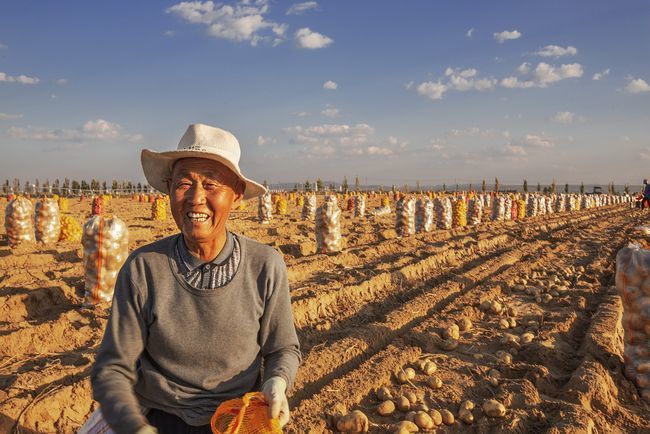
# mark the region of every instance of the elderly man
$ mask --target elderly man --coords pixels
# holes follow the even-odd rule
[[[243,176],[239,168],[240,148],[237,139],[227,131],[195,123],[188,128],[176,150],[160,153],[144,150],[141,156],[145,177],[154,188],[169,193],[172,213],[180,233],[139,248],[131,254],[119,273],[111,313],[91,376],[94,397],[100,404],[105,419],[117,434],[184,433],[210,433],[210,418],[220,403],[261,388],[269,406],[269,417],[278,418],[283,426],[290,416],[285,392],[293,382],[300,360],[299,345],[293,323],[286,269],[283,259],[274,249],[227,230],[226,225],[231,209],[242,200],[263,194],[265,188]]]

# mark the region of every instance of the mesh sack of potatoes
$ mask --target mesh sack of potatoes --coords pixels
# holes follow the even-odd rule
[[[277,215],[285,215],[287,214],[288,204],[287,199],[283,196],[279,196],[275,203],[275,210]]]
[[[434,200],[434,205],[436,216],[436,224],[439,229],[452,229],[452,222],[453,214],[452,205],[450,199],[446,197],[439,197]]]
[[[434,208],[433,203],[428,197],[418,199],[416,203],[415,220],[415,228],[417,232],[429,232],[433,230],[434,218]]]
[[[547,197],[546,200],[546,214],[553,214],[554,212],[554,208],[553,203],[554,205],[554,199],[551,197]]]
[[[477,225],[482,221],[483,209],[483,202],[480,197],[475,197],[470,200],[468,211],[468,216],[469,224],[473,225]]]
[[[381,198],[381,207],[389,207],[390,205],[390,201],[389,197],[385,196]]]
[[[372,212],[371,211],[372,216],[378,217],[380,216],[389,215],[391,212],[391,207],[387,205],[388,206],[383,206],[375,208]]]
[[[298,195],[295,200],[295,205],[298,207],[303,207],[305,202],[305,199],[303,195]]]
[[[364,217],[365,215],[366,203],[366,199],[365,195],[358,195],[354,197],[354,216],[357,217]]]
[[[621,297],[623,306],[624,352],[625,373],[627,377],[635,383],[644,399],[650,402],[650,250],[646,250],[635,244],[631,244],[618,252],[616,259],[616,288]]]
[[[398,235],[402,237],[410,236],[415,233],[415,199],[410,196],[405,196],[396,202],[396,215],[395,228]]]
[[[92,201],[91,214],[94,215],[102,215],[103,211],[104,203],[104,197],[102,196],[95,196],[97,197],[93,197]]]
[[[503,221],[505,217],[505,198],[502,196],[495,196],[493,199],[492,204],[491,221]]]
[[[555,212],[560,213],[566,211],[566,196],[563,194],[561,194],[556,197],[555,202]]]
[[[34,242],[35,239],[34,226],[32,218],[33,206],[31,201],[23,197],[18,197],[7,204],[5,211],[5,227],[8,238],[9,245],[15,247],[24,243]]]
[[[512,200],[510,196],[505,196],[504,199],[504,220],[511,220],[512,218]]]
[[[117,217],[108,218],[100,216],[93,216],[84,224],[82,237],[85,284],[85,305],[90,306],[102,302],[111,300],[117,275],[128,254],[128,230],[126,224]]]
[[[533,217],[537,216],[538,212],[538,202],[535,196],[531,195],[529,195],[526,202],[527,202],[527,216],[529,217]]]
[[[57,200],[60,212],[68,212],[69,208],[69,203],[68,198],[64,197],[59,197]]]
[[[537,199],[537,215],[542,215],[546,214],[546,200],[544,196],[538,196]]]
[[[81,241],[82,233],[82,227],[80,223],[73,217],[69,215],[63,215],[60,220],[61,224],[61,228],[59,240],[62,241],[72,241],[77,242]]]
[[[301,215],[303,220],[314,221],[316,213],[316,196],[312,194],[308,194],[303,202]]]
[[[152,204],[152,220],[164,220],[167,218],[166,207],[166,201],[161,197],[155,200]]]
[[[265,194],[259,197],[258,208],[258,218],[262,224],[269,224],[273,217],[272,212],[272,201],[270,192],[266,192]]]
[[[463,227],[467,225],[467,203],[463,196],[459,196],[453,203],[452,210],[452,227]]]
[[[317,252],[322,253],[332,253],[340,251],[342,247],[340,220],[341,213],[336,196],[332,195],[326,196],[323,204],[316,210],[315,224],[317,248]]]
[[[35,211],[35,230],[36,240],[46,244],[58,242],[61,228],[60,221],[60,215],[57,200],[45,198],[36,204]]]

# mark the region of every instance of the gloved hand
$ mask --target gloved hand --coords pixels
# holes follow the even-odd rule
[[[158,434],[158,430],[154,427],[150,425],[145,425],[136,432],[136,434]]]
[[[279,418],[280,424],[283,427],[289,420],[290,415],[288,402],[286,396],[287,383],[282,377],[274,376],[265,381],[261,390],[269,406],[269,418]]]

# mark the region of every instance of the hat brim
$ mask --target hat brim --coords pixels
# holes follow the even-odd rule
[[[257,197],[265,193],[267,189],[258,183],[245,177],[238,167],[234,166],[228,158],[213,153],[191,150],[175,150],[163,152],[157,152],[146,149],[141,151],[141,162],[145,177],[148,183],[155,189],[161,192],[167,193],[167,188],[165,180],[171,177],[171,172],[174,162],[183,158],[201,158],[216,161],[222,164],[228,168],[246,183],[243,198],[245,200]]]

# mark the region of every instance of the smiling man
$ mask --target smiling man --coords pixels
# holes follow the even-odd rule
[[[243,176],[239,168],[240,148],[237,139],[228,131],[195,123],[188,128],[176,150],[160,153],[144,150],[141,157],[145,176],[154,189],[169,192],[172,214],[181,233],[139,248],[130,255],[119,274],[110,316],[91,376],[94,397],[100,404],[105,419],[117,434],[211,433],[209,422],[218,404],[254,390],[262,390],[269,405],[269,417],[278,418],[283,426],[290,419],[285,390],[292,385],[300,360],[299,346],[293,322],[286,269],[283,259],[274,249],[227,230],[226,225],[231,209],[244,199],[255,197],[265,192],[265,188]]]

